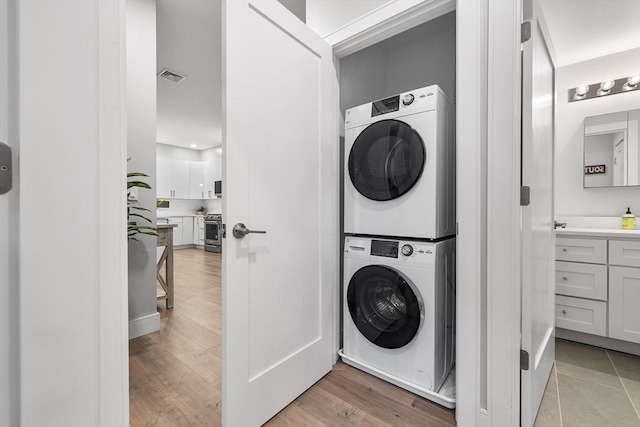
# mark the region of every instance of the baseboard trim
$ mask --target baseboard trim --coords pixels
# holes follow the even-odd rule
[[[638,356],[640,356],[640,344],[609,338],[560,328],[556,328],[556,338],[577,342],[599,347],[613,350]]]
[[[130,340],[150,333],[155,332],[160,330],[161,322],[159,313],[156,312],[150,315],[145,316],[134,319],[129,321],[129,338]]]

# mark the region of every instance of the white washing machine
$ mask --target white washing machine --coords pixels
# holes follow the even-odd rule
[[[344,302],[343,307],[344,343],[341,355],[344,362],[448,407],[455,407],[455,399],[439,398],[437,394],[455,362],[455,238],[439,242],[403,241],[349,236],[345,238],[344,269]]]
[[[436,239],[455,235],[455,109],[438,86],[432,85],[346,110],[345,126],[344,233],[380,236],[393,236],[401,238]]]

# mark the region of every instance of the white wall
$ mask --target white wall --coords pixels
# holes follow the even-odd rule
[[[156,0],[133,0],[127,2],[127,126],[128,154],[132,159],[128,165],[129,171],[146,173],[150,177],[145,180],[154,187],[156,171]],[[152,236],[140,236],[137,241],[130,241],[128,246],[129,276],[129,319],[130,339],[160,329],[160,318],[157,312],[156,295],[156,239]],[[156,189],[150,190],[139,189],[139,205],[152,211],[146,216],[156,224]]]
[[[635,49],[559,68],[556,71],[557,110],[556,129],[555,170],[555,204],[557,216],[621,216],[629,205],[634,213],[640,212],[639,187],[611,188],[583,188],[583,118],[608,113],[636,109],[640,104],[640,91],[626,93],[569,103],[568,98],[568,90],[582,84],[591,84],[607,78],[619,78],[639,73],[640,67],[640,49]]]
[[[390,2],[389,0],[350,0],[346,1],[328,0],[307,0],[306,5],[306,19],[307,25],[313,29],[318,34],[323,37],[356,19],[363,16],[383,5]]]
[[[346,109],[371,101],[437,83],[454,103],[455,101],[456,48],[455,12],[451,12],[344,58],[340,60],[340,103],[343,114]]]

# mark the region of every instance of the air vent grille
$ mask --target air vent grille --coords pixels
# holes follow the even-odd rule
[[[175,83],[178,83],[184,80],[187,77],[175,72],[168,69],[163,69],[158,75],[158,77],[166,79]]]

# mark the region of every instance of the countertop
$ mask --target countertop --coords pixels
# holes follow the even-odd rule
[[[628,238],[639,239],[640,237],[640,230],[624,230],[620,229],[598,228],[588,228],[568,227],[566,228],[558,228],[555,230],[557,235],[574,236],[606,237],[608,236]]]

